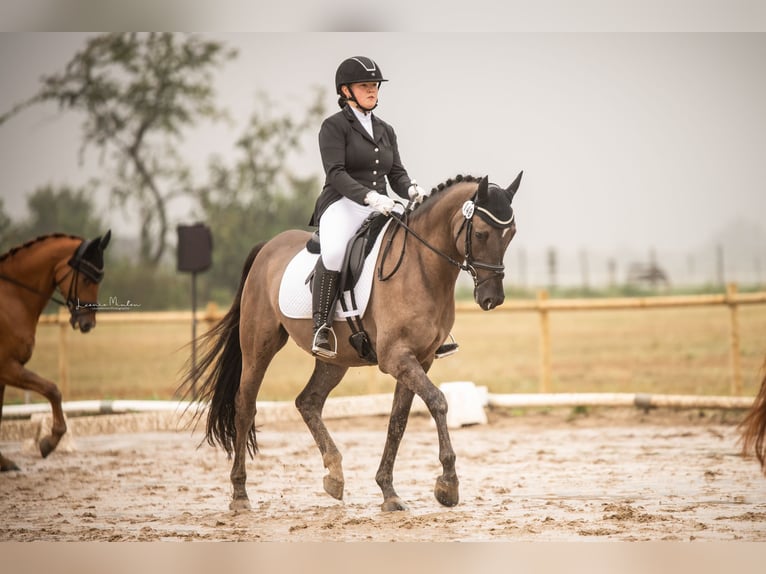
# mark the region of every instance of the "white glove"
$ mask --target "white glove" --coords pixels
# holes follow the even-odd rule
[[[394,200],[386,195],[379,194],[378,192],[370,191],[365,197],[365,203],[372,208],[385,215],[389,215],[395,204]]]
[[[413,179],[408,189],[408,193],[410,200],[414,201],[415,203],[420,204],[427,197],[429,197],[431,192],[424,189],[417,184],[416,180]]]

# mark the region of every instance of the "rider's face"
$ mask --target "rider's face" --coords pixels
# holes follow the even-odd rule
[[[378,94],[379,84],[376,82],[364,82],[351,84],[350,88],[357,102],[366,109],[370,109],[374,108],[378,100]]]

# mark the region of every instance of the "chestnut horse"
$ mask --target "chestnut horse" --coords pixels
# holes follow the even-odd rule
[[[111,235],[109,230],[104,236],[89,240],[62,234],[54,234],[38,237],[0,256],[0,422],[2,418],[2,406],[5,387],[11,386],[39,393],[50,401],[53,415],[52,433],[41,439],[38,446],[43,457],[48,456],[57,446],[66,429],[60,392],[56,384],[25,368],[33,352],[37,325],[42,311],[57,289],[65,297],[64,301],[53,300],[69,308],[71,327],[85,333],[94,328],[99,284],[103,277],[103,254]],[[14,462],[0,455],[0,471],[19,470]]]
[[[747,455],[754,453],[758,460],[765,476],[766,474],[766,359],[762,367],[763,377],[760,389],[749,412],[739,427],[741,434],[743,449],[743,454]]]
[[[448,335],[455,319],[455,285],[460,269],[470,272],[474,280],[474,300],[486,312],[504,302],[504,255],[517,229],[511,203],[521,181],[521,174],[505,189],[483,180],[460,176],[441,185],[415,210],[394,218],[382,241],[384,245],[391,239],[391,249],[381,251],[376,264],[379,272],[373,283],[372,292],[363,323],[378,357],[378,368],[396,379],[386,442],[376,480],[383,492],[383,511],[407,509],[393,487],[393,466],[415,394],[422,398],[436,423],[442,475],[437,478],[434,493],[441,505],[455,506],[459,499],[459,483],[455,468],[456,459],[446,424],[447,401],[427,375],[437,349]],[[257,452],[254,422],[256,400],[267,366],[291,336],[298,346],[310,354],[312,339],[312,320],[286,318],[280,311],[278,300],[281,278],[290,260],[306,245],[310,233],[291,229],[253,248],[245,263],[235,303],[217,326],[200,337],[205,347],[197,372],[203,373],[198,402],[209,402],[205,439],[212,445],[219,444],[234,459],[230,476],[233,488],[230,510],[250,509],[246,485],[246,456]],[[313,374],[295,402],[316,443],[328,472],[324,479],[324,490],[339,501],[343,498],[344,482],[341,456],[321,417],[325,400],[350,367],[368,365],[347,341],[352,330],[343,322],[335,322],[338,350],[336,358],[316,358]],[[193,387],[195,370],[190,365],[180,388],[188,394]]]

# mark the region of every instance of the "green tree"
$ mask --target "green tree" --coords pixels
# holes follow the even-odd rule
[[[95,36],[87,41],[85,48],[76,54],[61,73],[43,77],[40,92],[0,117],[0,124],[29,106],[44,102],[56,102],[61,109],[84,112],[82,155],[89,146],[95,147],[103,160],[109,161],[107,182],[115,199],[123,207],[130,203],[135,204],[139,213],[142,262],[156,268],[166,250],[170,226],[168,204],[191,189],[189,168],[175,150],[185,130],[203,118],[219,118],[223,114],[213,103],[212,73],[237,54],[219,43],[171,33],[115,33]]]
[[[310,131],[316,132],[324,114],[323,91],[317,90],[303,117],[297,119],[287,114],[277,112],[269,99],[261,95],[252,115],[236,145],[238,154],[231,165],[216,157],[210,163],[209,183],[196,191],[201,211],[201,217],[211,228],[214,240],[213,266],[209,273],[210,288],[215,292],[229,295],[236,289],[245,257],[255,243],[266,240],[287,229],[307,227],[321,184],[317,176],[302,178],[291,173],[287,163],[290,153],[301,149],[301,139]]]
[[[38,189],[26,197],[29,214],[28,219],[19,226],[29,238],[55,232],[68,233],[88,238],[93,237],[105,231],[106,224],[101,224],[97,216],[91,190],[75,189],[65,185],[58,188],[48,185]]]
[[[27,196],[26,201],[29,214],[26,219],[14,223],[2,210],[2,200],[0,200],[0,248],[4,251],[11,247],[38,236],[58,232],[76,235],[83,237],[93,237],[105,231],[106,225],[101,223],[96,215],[91,191],[83,188],[75,189],[65,185],[58,187],[49,185],[39,188]]]

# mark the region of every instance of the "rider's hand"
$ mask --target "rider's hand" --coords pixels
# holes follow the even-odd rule
[[[395,205],[394,200],[388,196],[371,190],[365,197],[365,203],[377,211],[385,215],[389,215]]]
[[[430,196],[430,192],[421,187],[417,184],[416,180],[412,179],[408,191],[409,199],[418,204],[422,203],[425,198]]]

